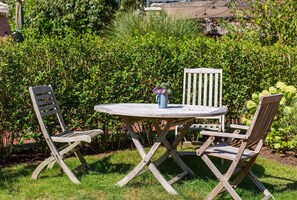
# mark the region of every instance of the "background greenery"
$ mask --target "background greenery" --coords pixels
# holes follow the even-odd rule
[[[255,42],[259,42],[263,45],[272,45],[278,43],[283,45],[296,46],[297,44],[297,0],[267,0],[264,2],[261,0],[247,0],[249,1],[244,1],[247,7],[238,9],[237,6],[240,5],[237,1],[230,4],[234,7],[235,16],[238,22],[235,26],[230,26],[230,22],[226,24],[230,32],[229,33],[232,37],[237,38],[247,38]]]
[[[146,35],[133,38],[127,42],[119,40],[106,40],[86,33],[81,39],[70,35],[61,39],[46,37],[40,40],[33,38],[28,38],[22,43],[17,43],[6,41],[0,42],[0,72],[1,82],[5,82],[0,87],[1,94],[0,105],[0,121],[5,122],[0,130],[3,136],[4,131],[12,132],[14,136],[29,134],[33,131],[38,131],[38,127],[29,98],[28,86],[52,84],[62,108],[67,122],[71,127],[84,128],[101,128],[107,133],[120,133],[126,131],[119,125],[119,120],[93,111],[93,106],[102,103],[135,102],[155,103],[155,97],[152,90],[158,82],[167,82],[171,84],[173,92],[169,96],[171,103],[181,103],[183,74],[183,68],[208,67],[223,69],[223,93],[224,104],[228,106],[227,121],[239,121],[245,103],[253,93],[273,85],[280,80],[290,85],[296,86],[297,62],[296,58],[297,52],[296,47],[280,46],[270,46],[262,47],[248,41],[236,41],[226,38],[219,40],[203,37],[178,39],[158,36],[153,32]]]
[[[24,2],[25,22],[23,33],[25,37],[25,43],[16,43],[11,40],[0,40],[0,79],[1,83],[0,88],[0,125],[1,147],[8,146],[16,140],[20,144],[26,139],[33,138],[39,142],[40,130],[34,115],[28,92],[28,86],[52,84],[61,105],[67,123],[72,128],[102,128],[106,134],[100,137],[94,147],[99,151],[113,150],[131,145],[126,140],[126,131],[118,118],[93,112],[93,106],[102,103],[131,102],[141,102],[154,103],[155,99],[152,89],[160,82],[170,82],[173,91],[170,95],[170,103],[181,103],[182,93],[183,69],[202,67],[223,69],[224,103],[229,109],[226,121],[236,123],[240,122],[245,102],[251,98],[252,94],[274,85],[279,81],[296,87],[297,61],[296,32],[296,12],[294,12],[296,1],[284,0],[285,4],[277,4],[278,0],[268,0],[267,4],[254,3],[254,13],[262,13],[261,9],[267,9],[266,15],[256,15],[252,20],[246,21],[244,17],[240,18],[241,26],[228,30],[228,34],[220,38],[209,38],[202,35],[199,23],[169,17],[165,13],[145,15],[141,10],[122,12],[114,16],[118,8],[125,4],[118,5],[113,1],[108,0],[92,1],[80,0],[74,1],[48,0],[29,0]],[[143,140],[146,144],[152,142],[154,134],[144,131]],[[11,5],[11,16],[13,16],[15,2],[11,0],[2,1]],[[4,157],[8,156],[11,148],[0,148]],[[141,125],[149,127],[150,123]],[[135,2],[140,5],[142,1]],[[125,1],[130,5],[131,1]],[[248,25],[251,21],[253,26]]]

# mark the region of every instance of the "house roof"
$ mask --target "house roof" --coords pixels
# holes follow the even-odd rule
[[[9,11],[9,6],[8,5],[1,2],[0,3],[0,13],[5,13],[6,15]]]
[[[167,13],[171,15],[177,15],[182,17],[191,19],[204,18],[227,18],[234,17],[234,14],[232,9],[230,5],[232,4],[230,0],[194,0],[190,2],[172,2],[168,3],[169,0],[153,0],[150,2],[157,2],[152,4],[152,6],[158,6]],[[247,4],[247,0],[236,0],[239,4],[239,8],[243,8],[248,6]],[[162,3],[162,2],[166,2],[167,3]]]
[[[9,10],[9,6],[1,2],[0,3],[0,37],[3,37],[7,35],[11,35],[12,34],[8,21],[6,14],[7,15]]]

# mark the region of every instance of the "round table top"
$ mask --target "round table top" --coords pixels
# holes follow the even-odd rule
[[[173,104],[169,104],[167,108],[163,109],[159,108],[157,104],[130,103],[117,103],[115,104],[102,104],[94,106],[94,110],[101,112],[121,116],[139,117],[148,118],[188,118],[207,117],[211,117],[218,116],[226,114],[228,110],[226,106],[218,107],[201,106],[187,105]]]

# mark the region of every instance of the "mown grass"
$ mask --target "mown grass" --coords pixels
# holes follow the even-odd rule
[[[200,158],[192,156],[184,156],[183,159],[188,165],[198,175],[194,177],[188,176],[173,185],[175,189],[179,192],[179,195],[170,195],[165,190],[158,182],[150,172],[134,179],[122,188],[115,186],[115,183],[123,177],[139,163],[140,157],[135,149],[104,154],[85,156],[92,169],[78,174],[81,184],[77,185],[72,184],[68,178],[62,172],[58,165],[52,169],[43,171],[38,180],[31,180],[31,175],[38,163],[29,163],[20,164],[0,169],[0,199],[91,199],[169,199],[173,200],[178,199],[203,199],[215,186],[218,182]],[[290,166],[274,161],[259,157],[253,169],[254,172],[272,193],[276,199],[296,199],[297,195],[297,167]],[[240,196],[244,199],[260,199],[264,197],[248,178],[240,186],[237,190]],[[168,179],[181,172],[177,165],[169,157],[160,167],[162,174]],[[66,163],[73,168],[78,165],[78,160],[74,158],[69,158]],[[231,199],[230,195],[226,193],[218,197],[220,199]],[[226,168],[227,162],[221,167],[220,160],[214,160],[220,168]],[[159,155],[165,150],[161,148],[156,155]]]

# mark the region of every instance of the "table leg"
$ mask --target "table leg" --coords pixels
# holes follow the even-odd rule
[[[142,145],[133,130],[129,118],[124,118],[124,122],[127,127],[128,131],[129,131],[133,141],[139,153],[142,158],[141,162],[127,175],[115,185],[122,186],[126,184],[140,173],[145,166],[147,165],[149,170],[151,171],[156,178],[167,191],[168,192],[172,194],[178,194],[174,188],[169,184],[156,167],[154,163],[151,162],[151,159],[165,139],[169,129],[171,126],[173,122],[173,120],[168,120],[167,123],[163,129],[163,130],[158,129],[160,130],[159,135],[156,141],[149,151],[150,152],[146,153]]]
[[[196,174],[185,164],[177,153],[176,150],[177,146],[183,138],[187,131],[183,131],[186,130],[188,130],[192,123],[192,121],[185,123],[185,129],[184,128],[178,138],[176,138],[176,139],[172,145],[170,144],[166,138],[164,139],[162,143],[163,143],[167,150],[154,164],[157,166],[161,164],[169,155],[171,155],[173,159],[179,166],[184,172],[188,172],[183,174],[191,173],[189,174],[194,175]],[[158,133],[161,132],[160,128],[157,121],[155,120],[153,120],[154,127],[155,127]]]

